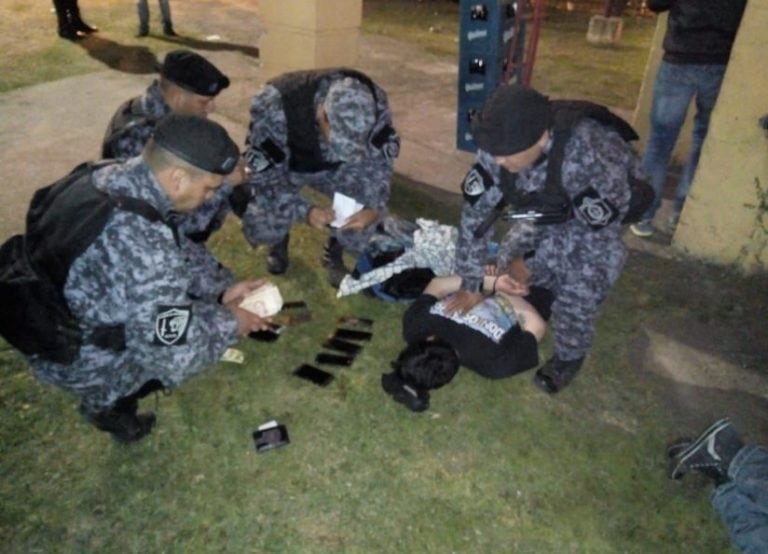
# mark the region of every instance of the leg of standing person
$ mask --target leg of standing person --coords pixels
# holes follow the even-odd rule
[[[726,69],[726,65],[701,65],[691,69],[697,73],[696,112],[693,128],[691,150],[675,193],[674,209],[670,222],[674,227],[676,223],[685,201],[698,164],[703,144],[707,134],[711,115],[717,100]]]
[[[762,446],[748,445],[739,450],[728,468],[728,474],[730,481],[717,487],[712,493],[712,504],[729,531],[733,543],[744,553],[753,554],[764,553],[768,547],[768,449]]]
[[[57,17],[58,29],[58,35],[62,38],[69,40],[75,40],[78,38],[78,34],[71,24],[69,17],[69,9],[70,0],[53,0],[53,2]]]
[[[78,32],[88,34],[98,32],[97,28],[91,26],[84,22],[81,16],[78,4],[78,0],[69,0],[69,4],[68,9],[70,22],[75,31]]]
[[[163,33],[168,36],[177,36],[173,28],[170,5],[170,0],[159,0],[159,3],[163,28]]]
[[[690,66],[673,64],[662,61],[657,74],[651,110],[651,128],[642,164],[655,193],[655,200],[640,222],[631,226],[632,232],[638,236],[650,236],[653,232],[652,221],[661,203],[662,196],[670,159],[686,116],[686,112],[696,90],[688,78],[688,71]]]
[[[149,20],[150,16],[149,11],[148,0],[137,0],[137,9],[139,21],[139,26],[137,36],[144,37],[148,35],[149,31]]]

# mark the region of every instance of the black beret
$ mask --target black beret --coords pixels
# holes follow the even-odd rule
[[[215,96],[230,85],[230,80],[205,58],[194,52],[187,50],[175,50],[166,55],[160,70],[162,76],[188,91],[205,96]]]
[[[176,114],[172,113],[164,117],[157,125],[153,134],[155,143],[179,158],[198,168],[208,172],[226,176],[233,171],[239,157],[239,151],[237,146],[222,126],[201,116]]]
[[[492,92],[479,115],[472,123],[472,131],[475,142],[483,150],[494,156],[504,156],[519,153],[535,145],[552,123],[552,117],[549,99],[535,90],[514,84],[500,86]]]

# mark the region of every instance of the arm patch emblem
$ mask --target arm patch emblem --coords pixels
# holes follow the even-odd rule
[[[473,205],[481,197],[483,193],[494,185],[493,178],[483,166],[479,163],[475,163],[466,175],[462,185],[462,190],[465,200]]]
[[[180,306],[158,305],[158,312],[155,322],[155,331],[152,344],[160,346],[172,346],[186,344],[187,333],[191,319],[191,306]]]
[[[617,219],[619,215],[619,210],[609,201],[600,196],[598,192],[592,187],[589,187],[574,198],[573,203],[577,216],[595,230],[598,230],[607,226]]]

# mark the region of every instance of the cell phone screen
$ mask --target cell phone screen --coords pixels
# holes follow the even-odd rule
[[[336,338],[330,338],[323,343],[323,347],[345,353],[354,356],[360,351],[361,347],[360,345],[340,339]]]
[[[334,376],[330,373],[308,364],[302,364],[292,372],[296,376],[309,381],[319,386],[326,386],[333,380]]]
[[[316,363],[343,366],[350,366],[353,361],[352,357],[326,353],[323,352],[316,355],[315,360]]]
[[[356,341],[365,340],[370,340],[372,337],[372,333],[365,331],[340,328],[336,329],[336,330],[333,338],[337,338],[345,340],[352,340]]]

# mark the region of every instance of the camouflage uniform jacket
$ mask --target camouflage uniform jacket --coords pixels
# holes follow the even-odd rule
[[[134,98],[121,105],[113,116],[106,131],[102,147],[102,157],[126,159],[140,155],[145,145],[153,133],[157,122],[172,111],[162,96],[158,80],[154,80],[143,95]],[[220,227],[228,212],[228,198],[232,188],[228,183],[217,190],[214,196],[193,212],[184,215],[180,222],[180,229],[183,233],[193,236],[199,233],[206,233],[205,238]]]
[[[64,294],[70,308],[79,321],[85,338],[97,327],[115,326],[124,328],[124,346],[111,349],[98,347],[86,340],[74,364],[67,366],[31,357],[30,361],[37,375],[42,381],[54,384],[78,395],[87,411],[105,409],[119,398],[135,391],[148,380],[159,379],[166,387],[174,387],[219,359],[225,348],[236,341],[237,322],[229,310],[217,302],[217,297],[232,282],[221,278],[220,268],[214,263],[201,263],[187,256],[188,239],[163,222],[151,222],[133,213],[116,210],[99,236],[71,266],[64,289]],[[159,211],[168,223],[173,221],[174,214],[168,197],[142,160],[138,157],[121,164],[111,165],[94,173],[93,181],[96,187],[105,192],[142,199]]]
[[[594,318],[598,308],[622,268],[627,253],[621,239],[623,217],[627,214],[630,197],[628,173],[641,177],[640,161],[630,146],[614,131],[590,119],[584,119],[575,126],[566,146],[562,164],[562,186],[574,205],[574,216],[563,224],[535,225],[529,221],[517,221],[513,223],[499,249],[499,264],[503,265],[512,258],[525,255],[532,274],[532,283],[548,288],[556,295],[553,311],[556,353],[563,359],[582,357],[591,344]],[[476,163],[467,175],[463,185],[465,200],[463,208],[456,257],[456,272],[463,278],[462,287],[466,290],[477,291],[482,283],[487,243],[493,232],[492,227],[482,239],[474,239],[474,232],[492,211],[503,195],[499,185],[500,168],[489,153],[478,151]],[[544,187],[548,165],[547,157],[543,156],[537,163],[518,174],[516,188],[526,192],[541,192]],[[552,146],[551,142],[545,149],[545,155]]]
[[[253,244],[279,239],[293,222],[304,220],[312,204],[298,194],[302,186],[308,185],[325,194],[332,194],[334,189],[354,198],[369,208],[377,209],[383,217],[389,198],[393,163],[399,152],[400,139],[395,132],[380,149],[369,143],[367,147],[367,156],[358,162],[343,163],[334,171],[321,171],[315,174],[293,172],[290,167],[291,154],[288,142],[287,121],[280,92],[268,83],[253,98],[250,109],[251,119],[244,155],[252,171],[249,181],[251,202],[242,220],[245,237]],[[371,137],[386,126],[392,126],[392,118],[385,91],[374,84],[377,102],[376,109],[377,117],[371,132]],[[314,99],[315,106],[322,104],[333,81],[344,77],[340,74],[331,74],[321,80]],[[323,159],[327,163],[337,162],[331,154],[327,141],[323,140],[319,127],[315,124]],[[270,237],[271,229],[280,228]]]

